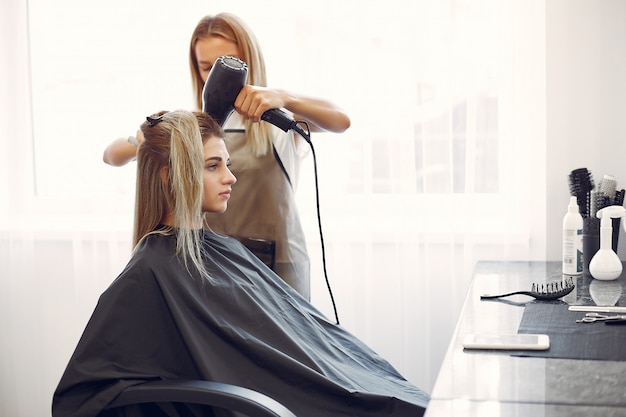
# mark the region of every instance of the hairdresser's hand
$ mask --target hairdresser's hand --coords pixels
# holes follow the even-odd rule
[[[289,91],[268,88],[250,85],[245,85],[237,97],[234,104],[235,110],[246,119],[259,122],[262,114],[269,109],[282,108],[289,110],[296,120],[306,120],[311,132],[329,131],[339,133],[349,128],[350,124],[350,118],[343,110],[331,102],[325,99],[307,96]]]
[[[144,137],[143,133],[139,128],[136,133],[136,138],[139,145],[144,141]]]
[[[107,164],[113,166],[121,166],[125,165],[129,162],[136,159],[137,150],[139,145],[143,142],[144,138],[143,134],[141,130],[138,129],[135,136],[123,137],[117,139],[109,144],[105,149],[103,156],[103,161]]]
[[[240,92],[235,100],[234,107],[238,113],[242,115],[246,119],[256,122],[259,122],[263,113],[270,109],[284,107],[285,102],[282,96],[283,92],[277,90],[251,85],[245,85]]]

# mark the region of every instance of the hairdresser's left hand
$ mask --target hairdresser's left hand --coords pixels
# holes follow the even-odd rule
[[[264,87],[249,85],[245,85],[240,92],[237,97],[234,104],[235,110],[246,119],[258,122],[261,120],[261,115],[266,111],[270,109],[284,107],[285,103],[282,96],[282,92]]]
[[[139,145],[144,141],[144,137],[143,133],[140,128],[136,133],[136,138]]]

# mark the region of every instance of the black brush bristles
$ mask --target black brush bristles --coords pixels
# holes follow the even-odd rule
[[[594,189],[595,185],[592,174],[587,168],[580,168],[572,171],[569,175],[569,181],[570,195],[576,197],[579,208],[579,211],[583,218],[588,217],[591,209],[590,205],[590,191]]]
[[[614,200],[613,205],[617,205],[622,206],[624,203],[624,199],[626,192],[626,190],[622,189],[618,191],[616,191]]]
[[[574,287],[573,279],[571,277],[564,281],[554,282],[543,284],[539,284],[533,283],[532,286],[531,291],[543,296],[551,297],[547,299],[553,299],[553,297],[559,298],[570,293]]]

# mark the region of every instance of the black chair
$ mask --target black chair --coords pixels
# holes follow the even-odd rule
[[[246,415],[258,417],[296,417],[293,413],[279,402],[266,395],[250,389],[228,384],[210,381],[190,380],[156,380],[131,386],[122,391],[107,408],[108,409],[136,404],[153,403],[179,403],[203,405],[222,408],[242,413]]]

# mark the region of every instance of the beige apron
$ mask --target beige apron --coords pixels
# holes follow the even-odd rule
[[[238,238],[248,238],[275,241],[274,271],[286,282],[308,300],[310,299],[310,263],[307,251],[305,238],[300,221],[293,188],[276,155],[271,151],[260,157],[254,156],[246,146],[245,131],[226,127],[227,147],[231,160],[231,170],[238,180],[234,185],[226,212],[221,214],[206,214],[206,220],[209,228],[216,232],[225,234]]]

